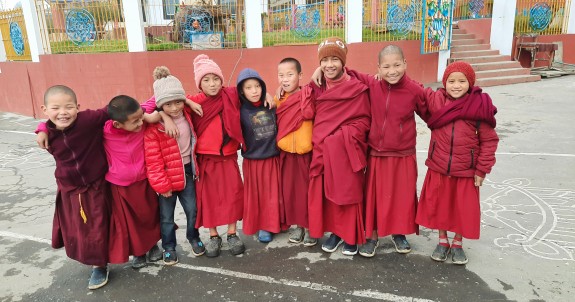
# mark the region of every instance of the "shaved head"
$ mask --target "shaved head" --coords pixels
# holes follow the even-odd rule
[[[404,56],[402,49],[398,46],[394,45],[388,45],[381,50],[379,54],[378,61],[381,62],[383,56],[395,54],[399,55],[403,61],[405,59]]]
[[[70,88],[66,86],[62,85],[56,85],[47,89],[44,95],[44,105],[47,105],[47,100],[52,96],[58,94],[64,94],[69,96],[73,99],[76,104],[77,102],[77,98],[75,92]]]

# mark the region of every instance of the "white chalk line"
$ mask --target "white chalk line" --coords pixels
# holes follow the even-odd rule
[[[575,157],[575,154],[565,154],[545,153],[532,153],[512,152],[496,152],[496,155],[509,155],[513,156],[517,155],[530,156],[540,156],[559,157]],[[428,153],[428,150],[417,150],[418,153]]]
[[[18,131],[8,130],[0,130],[0,132],[14,133],[19,134],[23,134],[34,135],[34,136],[37,135],[33,132]]]
[[[335,287],[318,283],[300,281],[285,279],[277,279],[272,277],[252,274],[228,270],[216,268],[189,265],[180,263],[176,267],[222,275],[239,278],[264,282],[271,284],[277,284],[286,286],[299,287],[319,291],[324,291],[334,293],[340,292]],[[374,291],[366,290],[362,291],[356,291],[345,293],[349,295],[397,302],[411,301],[414,302],[433,302],[433,300],[424,299],[402,296]],[[45,239],[32,236],[24,235],[11,232],[0,231],[0,236],[29,240],[37,242],[50,244],[50,240]]]
[[[320,291],[366,298],[396,302],[435,302],[431,300],[398,295],[369,290],[358,290],[350,292],[341,292],[335,287],[318,283],[284,279],[277,279],[272,277],[252,274],[217,268],[197,266],[179,263],[174,268],[184,268],[189,270],[200,271],[215,274],[238,278],[263,282],[271,284],[276,284],[285,286],[298,287],[311,290]],[[50,240],[27,235],[4,231],[0,231],[0,236],[33,241],[42,243],[51,244]]]

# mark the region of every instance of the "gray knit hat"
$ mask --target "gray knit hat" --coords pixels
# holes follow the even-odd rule
[[[165,104],[171,101],[178,100],[185,100],[186,98],[185,92],[181,83],[177,78],[171,75],[169,69],[164,66],[160,66],[155,68],[153,75],[155,80],[153,84],[154,94],[157,109],[160,108]]]

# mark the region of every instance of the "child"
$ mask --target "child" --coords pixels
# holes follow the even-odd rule
[[[466,264],[468,260],[462,248],[462,237],[478,240],[480,231],[480,216],[479,187],[495,163],[495,153],[499,139],[494,129],[496,125],[495,114],[497,110],[488,94],[482,92],[480,88],[475,86],[475,73],[468,63],[459,61],[448,65],[442,78],[444,87],[435,92],[426,89],[427,104],[432,117],[426,122],[431,131],[431,140],[427,159],[425,163],[428,167],[417,211],[416,223],[432,229],[439,229],[439,243],[431,256],[435,261],[445,261],[451,252],[453,264]],[[450,247],[446,231],[456,232]]]
[[[304,229],[309,227],[308,216],[307,189],[309,185],[309,170],[311,159],[312,144],[313,110],[312,106],[304,106],[304,99],[307,92],[303,93],[299,86],[299,82],[302,77],[301,65],[299,61],[293,58],[285,58],[278,64],[278,81],[284,93],[281,98],[276,98],[277,112],[277,146],[281,149],[280,154],[280,186],[281,192],[280,217],[281,224],[285,226],[297,225],[289,238],[289,242],[296,243],[303,242],[304,246],[314,246],[318,240],[309,236],[309,232]]]
[[[42,110],[49,119],[46,124],[50,145],[47,151],[52,154],[56,162],[55,178],[58,186],[56,200],[52,234],[52,248],[65,247],[67,256],[81,263],[93,266],[88,288],[97,289],[107,284],[108,280],[107,264],[109,260],[108,253],[109,226],[111,206],[111,198],[108,184],[104,178],[108,167],[102,141],[103,137],[103,127],[109,116],[105,109],[80,111],[74,91],[67,86],[57,85],[51,87],[45,92]],[[37,130],[42,130],[42,124]]]
[[[223,75],[219,66],[206,55],[200,54],[194,60],[194,67],[195,83],[202,93],[187,97],[202,105],[203,115],[192,115],[192,121],[197,132],[198,176],[197,187],[198,209],[197,226],[203,226],[209,228],[210,240],[206,247],[206,257],[217,257],[220,253],[222,242],[217,230],[217,226],[227,225],[227,241],[232,255],[242,254],[245,250],[244,244],[236,233],[237,221],[242,219],[244,198],[243,186],[237,160],[237,151],[243,140],[240,122],[239,105],[236,87],[223,87]]]
[[[266,95],[266,85],[257,72],[248,68],[241,71],[237,79],[237,89],[241,104],[240,117],[245,147],[242,149],[244,184],[244,197],[243,232],[247,235],[252,235],[259,230],[258,237],[259,242],[267,243],[272,240],[272,233],[280,233],[280,228],[279,153],[276,144],[277,131],[275,109],[266,108],[263,103]]]
[[[323,236],[324,231],[332,232],[331,236],[321,247],[326,252],[333,252],[344,242],[342,253],[346,255],[355,255],[357,251],[357,244],[365,242],[365,233],[363,219],[363,204],[364,170],[366,166],[367,136],[370,124],[370,108],[367,86],[348,74],[344,69],[347,51],[345,44],[340,38],[332,37],[321,42],[318,49],[318,58],[326,81],[325,85],[319,88],[314,85],[315,115],[312,138],[313,152],[310,168],[310,181],[308,197],[309,221],[310,236],[316,238]]]
[[[110,263],[125,263],[130,255],[135,255],[131,267],[138,269],[146,266],[146,251],[151,262],[162,259],[162,253],[156,244],[160,237],[160,227],[158,201],[158,196],[147,181],[144,159],[144,131],[145,127],[143,107],[149,113],[154,112],[155,104],[146,104],[142,107],[135,99],[124,95],[115,96],[109,103],[107,109],[110,119],[104,124],[104,146],[108,162],[108,171],[105,177],[111,185],[112,201],[112,212],[110,224]]]
[[[144,141],[145,145],[145,154],[147,173],[150,184],[159,195],[161,232],[163,252],[163,260],[166,265],[173,265],[179,262],[175,249],[177,244],[175,231],[174,212],[177,198],[182,206],[186,215],[187,221],[186,237],[192,246],[192,254],[199,257],[205,253],[205,248],[200,238],[198,229],[196,227],[196,201],[194,180],[196,176],[196,165],[195,151],[197,139],[192,125],[190,111],[184,110],[186,97],[181,82],[171,74],[165,66],[154,68],[154,95],[156,106],[162,110],[174,120],[180,135],[175,139],[166,134],[164,127],[161,123],[151,125],[146,129]]]

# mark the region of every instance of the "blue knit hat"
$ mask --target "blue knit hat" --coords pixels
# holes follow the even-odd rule
[[[262,95],[260,101],[261,101],[265,100],[266,94],[267,92],[265,83],[257,71],[254,70],[249,68],[246,68],[241,71],[238,76],[237,81],[237,85],[236,83],[238,94],[239,96],[242,101],[247,101],[247,100],[243,94],[242,87],[244,81],[250,79],[257,79],[262,87]]]

